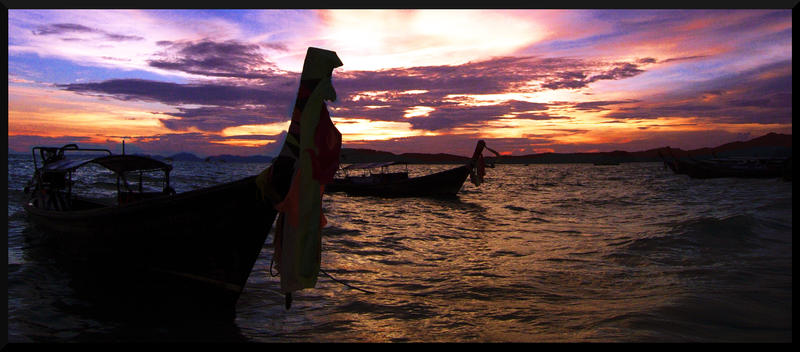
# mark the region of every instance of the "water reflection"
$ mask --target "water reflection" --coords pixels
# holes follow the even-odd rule
[[[86,301],[61,285],[66,278],[35,253],[35,247],[24,248],[25,260],[9,267],[9,337],[18,340],[52,341],[133,339],[150,336],[204,340],[276,342],[466,342],[791,341],[791,228],[791,185],[761,180],[692,180],[664,171],[658,163],[599,167],[588,165],[500,165],[488,171],[487,181],[478,188],[468,182],[455,199],[351,197],[341,194],[326,195],[322,204],[329,224],[323,231],[322,268],[338,280],[375,294],[363,293],[321,275],[316,288],[297,293],[291,310],[285,310],[277,279],[268,274],[272,248],[266,243],[237,305],[237,315],[232,326],[197,326],[183,329],[175,324],[148,326],[135,322],[122,322],[95,312],[84,315]],[[25,221],[16,214],[9,194],[9,251],[23,251],[18,236]],[[176,170],[184,181],[213,182],[215,176],[199,170]],[[410,173],[427,174],[450,166],[409,166]]]

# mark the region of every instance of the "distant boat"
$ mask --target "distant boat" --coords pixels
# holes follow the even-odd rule
[[[692,178],[704,179],[713,178],[775,178],[784,176],[787,166],[791,167],[790,158],[760,158],[750,157],[728,158],[717,158],[702,160],[692,158],[686,159],[680,159],[673,156],[671,160],[667,159],[659,152],[666,166],[677,174],[685,174]]]
[[[459,192],[467,178],[472,172],[474,177],[478,177],[475,173],[482,172],[482,152],[486,144],[481,140],[477,144],[473,157],[467,164],[436,173],[417,177],[409,177],[406,163],[397,162],[387,162],[354,164],[341,168],[341,177],[335,178],[333,182],[327,185],[324,192],[342,192],[352,195],[363,195],[389,197],[412,197],[416,196],[443,197],[453,197]],[[389,172],[389,167],[394,165],[406,165],[405,171],[399,171]],[[349,175],[356,170],[363,171],[362,175]]]

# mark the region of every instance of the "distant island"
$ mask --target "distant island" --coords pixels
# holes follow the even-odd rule
[[[157,155],[149,155],[153,158],[168,161],[185,161],[208,162],[251,162],[268,163],[272,161],[273,157],[269,156],[259,155],[246,156],[228,155],[229,154],[215,156],[211,156],[204,158],[202,158],[190,153],[184,152],[165,157]]]
[[[690,156],[700,159],[715,157],[745,156],[752,157],[787,157],[792,155],[792,136],[785,134],[769,133],[769,134],[742,142],[732,142],[712,148],[703,148],[686,151],[678,148],[661,147],[644,151],[632,152],[620,151],[585,153],[549,153],[531,154],[518,156],[486,157],[487,162],[501,164],[589,163],[611,164],[633,162],[657,162],[662,161],[659,152],[666,156],[672,155],[679,158]],[[343,148],[340,155],[340,162],[344,164],[375,162],[403,162],[411,164],[459,164],[468,162],[470,158],[462,156],[441,153],[437,154],[412,153],[394,154],[389,152],[366,149],[359,149]]]
[[[583,163],[612,164],[632,162],[658,162],[662,160],[659,154],[681,158],[689,156],[699,159],[718,157],[744,156],[749,157],[787,157],[792,155],[792,135],[785,134],[770,133],[747,141],[732,142],[715,147],[686,150],[664,147],[635,152],[620,151],[583,153],[546,153],[522,155],[518,156],[486,157],[486,162],[501,164],[537,164],[560,163]],[[339,161],[343,164],[392,161],[413,164],[461,164],[469,161],[469,157],[442,153],[431,154],[427,153],[411,153],[395,154],[390,152],[355,148],[342,148]],[[270,163],[274,157],[263,155],[239,156],[226,154],[202,158],[186,151],[169,156],[139,154],[166,161],[265,163]]]

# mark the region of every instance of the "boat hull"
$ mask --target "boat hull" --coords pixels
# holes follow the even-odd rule
[[[676,167],[672,170],[678,174],[685,174],[692,178],[704,179],[717,178],[776,178],[781,176],[783,169],[782,165],[768,165],[742,166],[718,164],[712,162],[676,160]]]
[[[461,166],[455,168],[425,176],[410,178],[372,184],[354,183],[346,179],[336,179],[331,183],[326,185],[325,192],[343,192],[352,195],[360,195],[390,197],[455,197],[462,187],[471,169],[467,166]]]
[[[276,217],[276,211],[261,199],[253,176],[238,181],[175,195],[167,195],[122,205],[75,211],[56,211],[39,209],[31,204],[24,205],[29,218],[44,235],[45,242],[52,245],[73,273],[80,274],[75,278],[84,283],[134,293],[143,299],[162,301],[169,307],[185,306],[193,310],[222,312],[226,315],[231,315]]]

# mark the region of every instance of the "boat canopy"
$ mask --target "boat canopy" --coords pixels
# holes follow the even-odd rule
[[[48,172],[65,172],[74,170],[81,166],[93,161],[96,157],[92,158],[70,159],[64,159],[48,163],[44,165],[43,169]]]
[[[382,162],[364,163],[352,164],[341,168],[344,170],[367,169],[377,168],[382,167],[398,164],[406,164],[402,162],[391,161],[389,162]]]
[[[49,163],[44,166],[44,170],[50,172],[63,172],[72,171],[88,163],[96,163],[118,174],[131,171],[163,170],[164,172],[168,172],[172,169],[171,165],[162,162],[148,157],[133,155],[110,155],[101,157],[74,159],[64,159]]]

